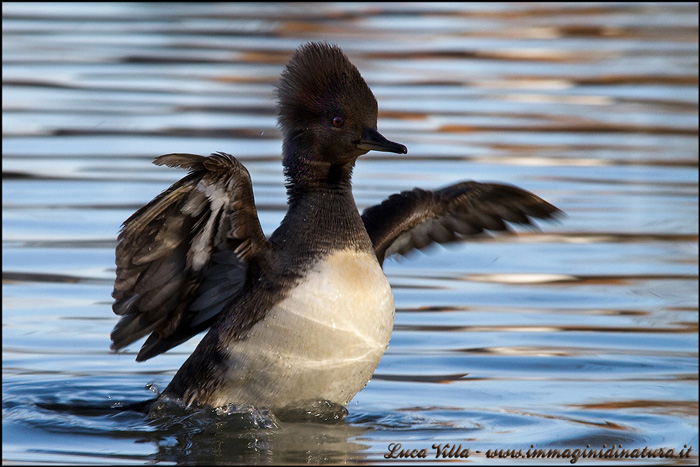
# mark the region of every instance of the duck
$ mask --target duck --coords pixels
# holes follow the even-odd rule
[[[116,268],[112,309],[120,318],[110,335],[115,352],[148,335],[135,359],[142,362],[167,351],[200,333],[208,331],[160,395],[187,405],[219,407],[233,403],[280,410],[322,400],[343,407],[368,383],[390,342],[395,312],[394,296],[382,268],[386,258],[437,244],[456,242],[483,232],[510,231],[509,224],[530,225],[533,219],[550,220],[562,211],[529,191],[507,184],[464,181],[436,190],[416,188],[395,194],[360,213],[351,190],[352,173],[358,158],[373,150],[406,155],[407,147],[384,137],[377,129],[378,103],[358,69],[337,45],[313,41],[297,48],[282,72],[277,91],[282,154],[288,209],[278,228],[267,238],[259,223],[249,171],[234,156],[221,152],[207,156],[179,153],[165,154],[153,160],[156,165],[188,170],[187,174],[129,217],[121,227],[115,252]]]

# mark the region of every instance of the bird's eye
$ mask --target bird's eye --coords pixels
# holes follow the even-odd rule
[[[344,119],[341,117],[335,117],[332,122],[334,127],[339,128],[343,127],[344,123]]]

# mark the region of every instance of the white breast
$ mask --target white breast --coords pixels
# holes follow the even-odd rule
[[[394,321],[394,302],[392,292],[384,274],[374,255],[348,250],[332,253],[317,263],[301,282],[260,321],[250,331],[247,338],[231,344],[228,348],[231,363],[227,378],[229,382],[214,395],[213,405],[218,406],[231,402],[273,407],[284,407],[310,401],[327,400],[344,406],[368,382],[388,345]]]

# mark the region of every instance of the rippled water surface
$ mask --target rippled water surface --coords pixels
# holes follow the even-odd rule
[[[569,448],[693,449],[690,458],[642,459],[637,462],[698,463],[698,4],[207,4],[3,4],[3,212],[3,463],[313,463],[400,462],[386,457],[392,443],[427,453],[436,464],[434,443],[471,449],[470,461],[488,465],[508,461],[486,458],[488,449]],[[359,160],[354,177],[354,194],[361,210],[402,189],[440,187],[460,180],[501,181],[531,190],[566,211],[567,218],[513,235],[479,239],[387,261],[384,269],[394,290],[397,311],[392,341],[370,384],[351,401],[345,421],[329,423],[281,422],[263,411],[181,412],[169,407],[151,419],[135,412],[67,409],[66,405],[101,407],[150,398],[149,383],[162,390],[195,347],[199,337],[143,364],[133,361],[140,342],[117,355],[109,351],[109,334],[117,319],[110,309],[116,238],[121,222],[184,173],[150,164],[155,156],[171,152],[231,152],[250,169],[262,227],[269,236],[283,217],[286,205],[273,87],[292,50],[310,39],[337,42],[358,66],[380,102],[379,131],[409,148],[408,155],[370,153]]]

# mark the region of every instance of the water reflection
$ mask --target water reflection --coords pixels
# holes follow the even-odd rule
[[[229,407],[225,409],[186,409],[174,403],[162,402],[147,415],[132,411],[125,411],[109,406],[94,407],[64,404],[38,403],[34,418],[25,422],[41,430],[47,430],[57,435],[101,437],[105,436],[117,440],[131,440],[142,445],[154,445],[154,453],[116,456],[121,459],[131,459],[135,461],[189,463],[210,465],[219,464],[300,463],[322,464],[355,462],[363,457],[361,453],[369,447],[353,440],[367,434],[368,428],[337,421],[319,421],[318,417],[308,415],[303,419],[292,414],[283,415],[290,420],[281,421],[270,412],[249,407]],[[80,448],[52,450],[48,447],[33,450],[38,453],[79,458],[86,455]],[[47,428],[46,421],[57,417],[64,419],[63,423]],[[7,420],[15,419],[13,407],[8,407]],[[324,446],[323,450],[318,449],[319,444]]]

